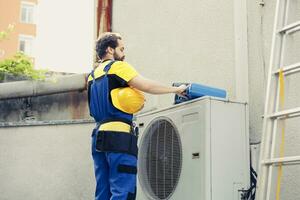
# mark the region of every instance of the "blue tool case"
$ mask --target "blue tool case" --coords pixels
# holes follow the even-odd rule
[[[186,97],[182,97],[176,94],[175,96],[174,103],[175,104],[181,103],[187,101],[197,98],[205,96],[211,96],[221,98],[226,98],[226,94],[227,95],[225,90],[208,86],[200,84],[194,83],[173,83],[173,86],[178,86],[184,84],[189,86],[186,90]]]

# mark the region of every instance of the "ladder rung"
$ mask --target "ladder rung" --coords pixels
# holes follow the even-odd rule
[[[300,71],[300,62],[298,63],[296,63],[282,68],[282,70],[285,74],[286,75],[287,75]],[[279,74],[280,70],[279,68],[278,70],[274,71],[273,74]]]
[[[300,107],[298,107],[296,108],[290,109],[277,112],[268,116],[269,118],[273,118],[288,117],[286,118],[293,117],[295,115],[299,115],[300,113]]]
[[[286,26],[277,32],[282,34],[284,33],[288,33],[289,34],[300,30],[300,21],[297,21],[297,22],[290,24]]]
[[[268,159],[261,162],[266,165],[278,164],[280,163],[285,164],[289,164],[297,162],[300,162],[300,156],[293,156],[289,157],[285,157],[279,158]]]

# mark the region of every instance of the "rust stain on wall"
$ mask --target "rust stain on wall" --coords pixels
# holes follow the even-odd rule
[[[88,112],[87,100],[87,96],[86,91],[82,91],[84,92],[73,92],[69,93],[70,100],[71,104],[70,108],[72,119],[85,119],[89,117]]]

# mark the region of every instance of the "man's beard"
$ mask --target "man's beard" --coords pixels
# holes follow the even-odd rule
[[[126,56],[120,57],[115,53],[114,54],[113,57],[114,55],[114,60],[119,61],[124,61],[125,57]]]

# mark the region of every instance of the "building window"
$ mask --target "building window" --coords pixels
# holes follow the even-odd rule
[[[32,36],[20,35],[19,38],[19,51],[20,51],[24,53],[29,56],[33,57],[33,49],[34,37]]]
[[[21,22],[24,23],[28,23],[33,24],[34,22],[34,18],[35,4],[28,2],[21,2]]]

